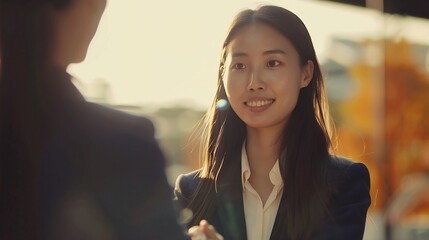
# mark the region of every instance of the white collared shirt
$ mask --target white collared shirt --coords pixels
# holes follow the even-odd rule
[[[247,234],[247,240],[268,240],[270,237],[283,192],[283,181],[280,172],[278,160],[270,171],[269,176],[271,182],[274,186],[264,206],[259,195],[251,185],[249,181],[251,173],[245,146],[243,143],[241,158],[242,176],[243,196],[243,200]]]

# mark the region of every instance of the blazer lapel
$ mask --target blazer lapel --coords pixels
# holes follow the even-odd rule
[[[277,212],[274,224],[272,230],[270,238],[270,240],[281,240],[279,239],[285,240],[289,240],[289,238],[287,235],[287,229],[286,214],[285,197],[286,193],[283,193],[282,199],[281,199],[278,211]]]
[[[217,213],[219,220],[221,226],[224,234],[224,239],[239,240],[246,240],[247,238],[245,219],[244,212],[242,193],[241,184],[237,186],[236,182],[241,183],[238,181],[234,181],[229,183],[225,183],[219,186],[219,191],[217,195]]]
[[[217,202],[216,213],[219,219],[220,225],[222,228],[225,240],[247,240],[247,236],[243,202],[241,175],[241,151],[238,151],[227,161],[229,164],[224,166],[224,170],[218,180],[218,185]]]

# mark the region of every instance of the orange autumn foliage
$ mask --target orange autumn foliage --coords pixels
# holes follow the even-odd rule
[[[384,59],[376,66],[369,64],[363,59],[349,69],[349,73],[353,80],[357,90],[353,96],[335,105],[337,111],[341,116],[342,121],[337,124],[337,132],[340,144],[338,148],[338,153],[352,158],[357,161],[363,162],[369,167],[371,174],[371,193],[373,201],[372,209],[384,209],[388,203],[389,199],[398,187],[402,178],[408,174],[425,171],[429,171],[429,77],[415,62],[411,54],[411,46],[405,39],[398,42],[390,40],[379,41],[369,40],[361,43],[363,49],[369,46],[379,46],[384,52]]]

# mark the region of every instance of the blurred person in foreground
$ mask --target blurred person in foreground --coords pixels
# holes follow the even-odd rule
[[[323,79],[311,38],[304,24],[298,16],[286,9],[275,6],[262,6],[256,9],[246,9],[237,14],[230,27],[223,46],[219,69],[216,95],[203,123],[202,160],[202,168],[178,177],[174,194],[178,202],[193,213],[188,224],[190,230],[199,231],[194,226],[210,223],[225,239],[250,240],[282,239],[295,240],[362,240],[364,232],[367,212],[370,202],[370,175],[365,165],[335,155],[331,149],[330,120]]]
[[[172,193],[164,172],[165,160],[154,137],[154,127],[148,119],[130,115],[92,103],[87,102],[71,82],[71,77],[66,71],[69,64],[81,62],[85,58],[88,47],[95,33],[106,4],[106,0],[1,0],[1,52],[0,113],[1,119],[0,172],[0,239],[104,239],[187,239],[181,226],[177,223],[172,201]]]

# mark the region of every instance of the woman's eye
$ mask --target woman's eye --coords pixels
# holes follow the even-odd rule
[[[233,68],[239,70],[247,68],[246,67],[246,65],[242,63],[236,63],[238,64],[234,64],[233,67]]]
[[[270,68],[279,66],[280,64],[280,62],[276,60],[270,60],[272,61],[268,61],[266,65],[266,66]]]

